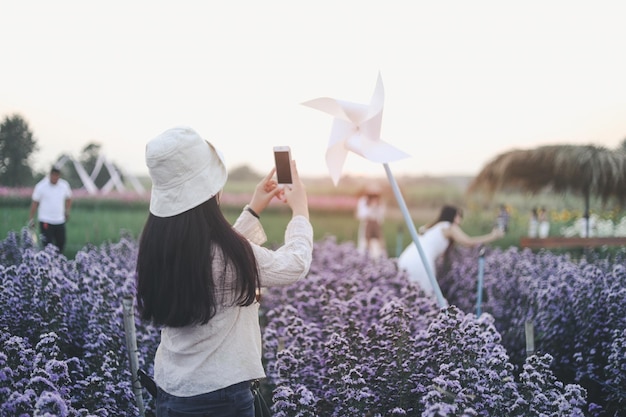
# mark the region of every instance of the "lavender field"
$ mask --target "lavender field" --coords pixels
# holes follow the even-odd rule
[[[441,277],[442,290],[452,307],[441,310],[398,272],[393,259],[374,261],[359,254],[351,242],[339,243],[331,238],[316,242],[312,267],[307,278],[288,288],[265,290],[261,299],[265,365],[268,375],[263,387],[276,416],[626,416],[626,258],[621,253],[578,260],[545,252],[491,249],[484,257],[484,286],[482,314],[476,318],[478,251],[459,249]],[[122,298],[134,292],[134,263],[137,247],[135,240],[123,237],[117,243],[86,247],[71,261],[57,254],[53,247],[38,251],[24,231],[22,235],[10,234],[0,245],[0,416],[138,416],[124,336]],[[151,374],[151,361],[158,342],[158,329],[136,320],[139,366]],[[535,354],[526,356],[524,325],[529,320],[535,327]],[[146,416],[152,414],[153,402],[145,391]]]

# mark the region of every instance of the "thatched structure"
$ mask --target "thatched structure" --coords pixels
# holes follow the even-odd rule
[[[546,190],[551,190],[557,193],[571,192],[582,195],[585,200],[585,217],[589,217],[589,200],[592,195],[601,198],[604,203],[612,197],[623,203],[626,199],[626,152],[609,150],[605,148],[591,145],[550,145],[527,150],[513,150],[500,154],[484,166],[468,188],[469,193],[484,191],[490,196],[497,191],[515,190],[536,193]]]

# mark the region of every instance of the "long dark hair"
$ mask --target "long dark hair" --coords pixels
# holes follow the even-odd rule
[[[457,215],[458,214],[462,215],[462,210],[454,206],[444,205],[440,211],[439,216],[433,221],[426,226],[427,229],[431,228],[431,227],[440,222],[445,221],[453,223]]]
[[[161,325],[180,327],[192,324],[206,324],[216,313],[217,307],[223,300],[219,298],[225,283],[227,266],[234,268],[236,279],[233,287],[235,305],[248,306],[254,302],[257,290],[260,286],[257,265],[251,245],[244,237],[235,231],[220,210],[217,199],[213,197],[201,205],[175,216],[163,218],[150,213],[140,238],[136,273],[137,307],[142,319]],[[213,269],[215,251],[223,253],[224,267],[218,276]]]

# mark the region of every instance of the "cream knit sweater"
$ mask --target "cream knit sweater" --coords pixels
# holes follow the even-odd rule
[[[187,397],[210,392],[241,382],[265,377],[261,359],[262,352],[260,327],[258,314],[259,306],[258,302],[246,307],[232,306],[233,295],[230,290],[235,278],[233,271],[228,269],[223,293],[217,295],[224,301],[216,314],[207,324],[176,328],[164,327],[161,332],[161,341],[155,356],[155,381],[165,391],[178,397]],[[233,227],[250,240],[257,260],[262,287],[267,287],[288,285],[304,277],[308,272],[312,260],[313,232],[310,222],[304,216],[295,216],[287,226],[284,245],[275,251],[260,246],[267,238],[258,219],[244,210]],[[223,271],[223,266],[220,253],[215,253],[215,272]]]

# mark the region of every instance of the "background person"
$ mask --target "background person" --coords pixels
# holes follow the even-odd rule
[[[261,287],[288,285],[304,277],[308,272],[312,258],[313,236],[305,190],[297,171],[295,161],[291,161],[293,185],[279,188],[273,177],[274,169],[256,186],[252,198],[232,227],[220,209],[219,196],[227,178],[227,171],[220,153],[190,128],[175,128],[166,131],[149,142],[146,147],[146,161],[153,184],[148,218],[140,238],[137,265],[137,290],[138,310],[142,318],[162,327],[161,338],[154,360],[154,378],[157,384],[156,414],[160,417],[179,415],[254,416],[253,396],[250,389],[250,381],[265,377],[262,360],[258,294]],[[284,245],[274,251],[260,246],[266,238],[259,216],[275,196],[291,207],[292,217],[286,228]]]
[[[499,209],[496,221],[497,227],[505,232],[505,233],[508,232],[508,229],[510,217],[508,209],[506,205],[502,203],[499,207]]]
[[[538,209],[534,206],[531,211],[531,215],[529,220],[528,229],[528,236],[531,238],[537,238],[538,235],[539,223]]]
[[[357,205],[356,216],[359,221],[359,226],[357,240],[357,248],[361,254],[367,253],[371,258],[378,258],[382,256],[385,250],[384,235],[383,237],[382,226],[385,216],[385,206],[381,198],[382,190],[376,186],[366,189],[365,194],[359,198]]]
[[[447,255],[455,243],[469,247],[492,242],[505,235],[504,231],[496,227],[488,234],[472,237],[468,235],[461,229],[460,224],[462,220],[462,211],[456,207],[445,205],[436,220],[420,229],[419,242],[426,257],[431,270],[436,277],[436,262],[439,257]],[[409,281],[418,283],[427,296],[434,296],[434,290],[422,261],[416,245],[413,241],[402,253],[398,258],[398,267],[407,272]]]
[[[545,207],[541,207],[538,211],[538,234],[539,238],[546,238],[549,236],[550,224],[548,219],[548,215],[547,211]]]
[[[46,177],[36,184],[32,194],[32,200],[29,217],[29,226],[34,228],[34,217],[36,212],[39,223],[39,230],[42,237],[42,243],[44,247],[49,244],[53,244],[58,247],[60,253],[63,253],[66,242],[66,222],[68,221],[72,202],[72,193],[70,185],[66,180],[62,179],[60,170],[56,167],[52,167],[48,177]]]
[[[365,254],[367,251],[367,241],[365,235],[366,222],[367,214],[367,195],[363,194],[358,198],[357,202],[357,206],[355,212],[355,216],[358,221],[357,240],[357,249],[361,254]]]

